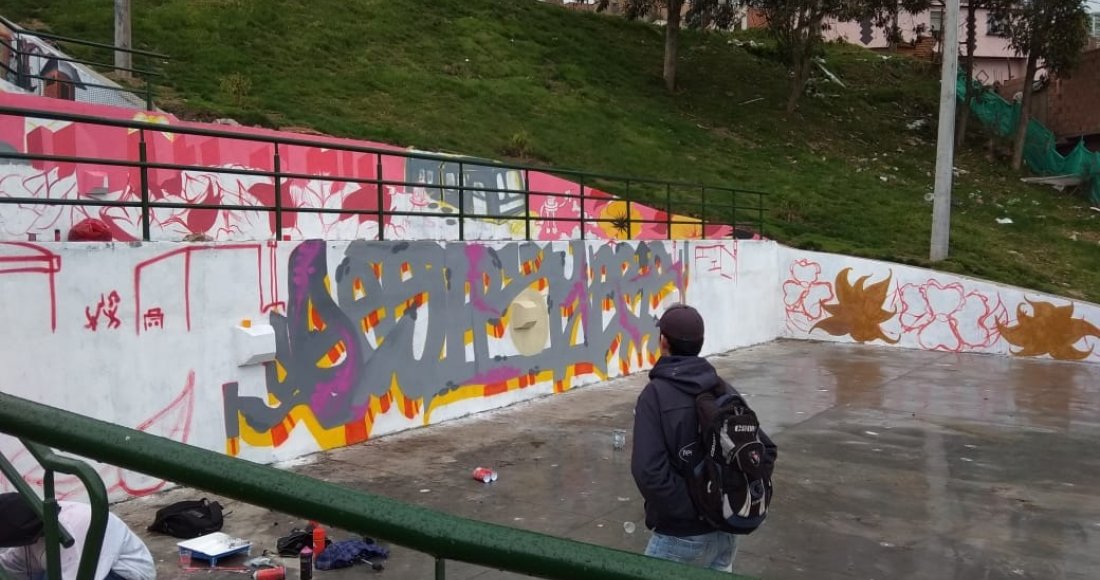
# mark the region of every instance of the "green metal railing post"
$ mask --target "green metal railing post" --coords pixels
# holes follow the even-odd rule
[[[150,111],[154,110],[153,101],[153,81],[151,76],[145,76],[145,84],[146,110]]]
[[[12,37],[12,51],[15,58],[15,68],[16,86],[29,90],[29,87],[25,86],[26,79],[24,77],[25,75],[23,53],[21,47],[22,40],[17,37]]]
[[[383,178],[383,170],[382,153],[376,154],[377,204],[377,215],[378,233],[377,238],[380,242],[385,239],[384,226],[384,212],[385,202]]]
[[[706,186],[701,186],[701,239],[707,239],[706,233],[707,215],[706,192]]]
[[[445,580],[446,576],[445,565],[445,559],[438,557],[435,560],[435,580]]]
[[[758,192],[758,235],[763,238],[764,232],[764,204],[763,193]]]
[[[531,196],[530,187],[530,171],[525,169],[524,172],[525,208],[524,220],[525,224],[525,240],[531,240],[531,204],[530,200]]]
[[[585,195],[585,182],[583,174],[579,176],[579,202],[580,238],[582,241],[586,239],[586,218]]]
[[[458,226],[459,240],[461,241],[465,240],[464,222],[465,216],[465,179],[464,164],[459,161],[459,170],[458,191],[459,195],[458,204]]]
[[[737,235],[737,221],[736,217],[737,213],[737,190],[731,190],[730,192],[732,200],[730,205],[731,213],[731,222],[733,230],[733,235],[735,239]]]
[[[279,143],[277,140],[272,142],[274,147],[273,166],[273,178],[275,190],[274,204],[275,218],[275,241],[283,241],[282,227],[283,229],[282,200],[282,186],[281,163],[279,148]]]
[[[672,222],[673,222],[671,206],[671,184],[666,183],[666,204],[665,202],[666,210],[667,232],[667,239],[672,240]]]
[[[147,143],[145,137],[145,129],[139,129],[139,161],[141,165],[139,170],[140,182],[142,233],[142,237],[143,241],[150,241],[151,237],[150,226],[150,208],[149,204],[150,196],[149,191],[148,160]]]
[[[44,526],[46,545],[47,572],[51,580],[60,580],[60,546],[70,548],[75,544],[72,537],[60,524],[56,515],[61,511],[55,495],[55,476],[57,472],[76,476],[84,485],[88,495],[91,515],[80,556],[76,580],[91,580],[95,577],[108,519],[107,493],[101,478],[90,465],[74,459],[57,455],[48,447],[22,438],[21,443],[44,469],[44,498],[41,509]],[[17,487],[23,496],[33,504],[38,501],[32,490],[28,496],[23,487]]]
[[[631,184],[630,180],[626,180],[625,184],[626,192],[626,211],[627,233],[627,240],[633,240],[632,217],[632,205],[630,189],[631,191]]]
[[[47,575],[50,580],[61,580],[60,559],[59,524],[58,517],[60,513],[60,507],[55,497],[54,473],[52,469],[45,467],[43,487],[44,495],[43,503],[44,509],[44,528],[46,567]]]

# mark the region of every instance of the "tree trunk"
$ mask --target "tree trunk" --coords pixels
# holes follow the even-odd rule
[[[1036,69],[1036,50],[1030,50],[1025,73],[1021,104],[1013,146],[1013,158],[1012,165],[1015,170],[1020,170],[1022,166],[1023,156],[1028,124],[1030,119],[1030,107],[1032,91]]]
[[[804,46],[796,52],[796,60],[793,73],[791,90],[786,107],[787,113],[792,113],[797,109],[798,103],[808,81],[810,57],[805,56],[806,52],[805,46]]]
[[[676,90],[677,55],[678,51],[678,38],[680,29],[682,4],[684,0],[666,0],[667,11],[663,77],[667,88],[670,92]]]
[[[786,107],[787,113],[793,113],[797,108],[799,100],[809,80],[816,43],[820,41],[820,35],[824,14],[809,14],[802,16],[810,22],[803,28],[796,30],[792,36],[794,40],[791,59],[793,71],[792,88]]]
[[[978,1],[972,0],[968,3],[967,12],[967,33],[966,42],[967,52],[965,68],[966,88],[964,104],[957,112],[956,129],[956,149],[961,148],[964,143],[973,100],[975,96],[973,86],[974,64],[976,45],[976,12],[978,5]]]
[[[898,33],[900,30],[899,16],[900,8],[895,7],[892,17],[889,44],[889,52],[896,53],[898,49]]]

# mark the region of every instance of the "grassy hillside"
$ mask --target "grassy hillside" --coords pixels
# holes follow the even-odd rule
[[[782,111],[787,87],[785,70],[765,50],[739,46],[729,34],[684,33],[678,94],[667,94],[659,78],[663,40],[661,29],[608,16],[584,14],[523,0],[134,0],[136,45],[172,55],[160,103],[176,113],[200,117],[231,116],[242,121],[277,126],[309,126],[334,135],[371,138],[418,148],[500,158],[519,153],[543,163],[600,171],[737,186],[770,192],[768,235],[792,245],[924,265],[928,250],[938,72],[924,64],[838,45],[830,46],[826,64],[848,86],[820,85],[825,96],[806,98],[800,111],[790,117]],[[953,218],[952,259],[939,267],[1100,302],[1100,214],[1089,210],[1084,197],[1021,184],[1004,162],[986,162],[977,131],[973,145],[959,154]],[[5,0],[4,15],[61,33],[99,40],[111,39],[112,12],[101,0]],[[922,128],[907,129],[909,122],[926,119]],[[998,217],[1011,217],[1013,225],[997,225]]]

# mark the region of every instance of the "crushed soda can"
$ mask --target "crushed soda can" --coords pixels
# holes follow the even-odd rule
[[[484,467],[478,467],[473,470],[472,477],[476,480],[481,481],[484,483],[489,483],[497,480],[498,476],[494,470]]]
[[[285,580],[286,576],[286,571],[285,567],[279,566],[280,567],[268,568],[264,568],[256,571],[253,575],[253,580]]]

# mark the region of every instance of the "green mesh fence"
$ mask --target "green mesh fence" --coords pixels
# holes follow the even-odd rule
[[[1031,119],[1028,126],[1024,149],[1024,160],[1032,171],[1043,176],[1056,176],[1069,175],[1080,176],[1088,188],[1090,200],[1100,206],[1100,153],[1089,151],[1081,141],[1067,156],[1056,151],[1054,134],[1038,121]],[[1020,104],[1006,100],[994,92],[975,84],[976,93],[970,109],[986,128],[1001,137],[1010,137],[1015,133]],[[964,103],[966,89],[966,79],[960,76],[958,83],[958,99]]]

